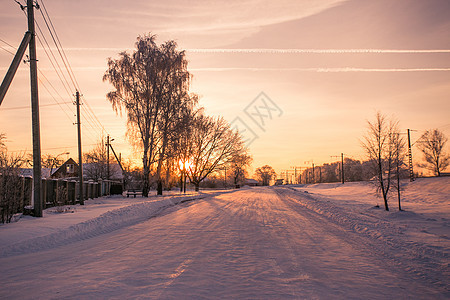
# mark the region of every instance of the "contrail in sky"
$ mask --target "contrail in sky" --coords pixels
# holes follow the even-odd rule
[[[326,73],[349,72],[429,72],[436,71],[440,72],[445,71],[450,71],[450,68],[363,68],[347,67],[325,68],[263,68],[241,67],[232,67],[222,68],[189,68],[189,71],[204,72],[215,72],[238,71],[279,71],[288,71],[311,72]]]
[[[207,48],[192,48],[190,49],[186,49],[187,52],[196,53],[234,53],[277,54],[332,54],[361,53],[388,54],[392,53],[392,54],[437,53],[450,53],[450,49],[274,49],[268,48],[246,49],[229,49],[225,48],[221,49]],[[134,50],[134,48],[64,48],[65,51],[115,51],[117,52]]]
[[[200,53],[250,53],[273,54],[334,54],[357,53],[377,53],[381,54],[386,53],[450,53],[450,49],[186,49],[187,52]]]

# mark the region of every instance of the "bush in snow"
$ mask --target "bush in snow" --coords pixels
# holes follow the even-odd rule
[[[21,194],[23,186],[23,179],[19,173],[19,169],[23,163],[23,158],[19,155],[14,156],[8,154],[2,140],[6,139],[4,135],[0,135],[0,217],[2,223],[10,223],[14,215],[22,210],[22,196]]]

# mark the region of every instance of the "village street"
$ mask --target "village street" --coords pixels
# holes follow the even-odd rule
[[[374,240],[340,226],[300,204],[308,195],[285,188],[251,188],[204,198],[169,207],[156,216],[138,224],[44,251],[0,258],[1,298],[6,299],[132,299],[136,298],[167,299],[234,299],[238,298],[267,299],[416,299],[445,298],[445,289],[440,282],[434,284],[407,271],[405,266],[393,259],[389,249],[385,249]]]

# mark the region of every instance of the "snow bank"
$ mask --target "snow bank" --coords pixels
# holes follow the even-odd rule
[[[347,229],[366,237],[370,241],[376,241],[376,251],[383,253],[394,261],[409,266],[412,272],[420,276],[423,271],[449,274],[448,262],[450,257],[450,177],[442,178],[422,178],[410,183],[409,181],[403,183],[402,206],[403,211],[399,211],[396,197],[389,199],[390,211],[384,211],[383,200],[376,197],[373,185],[367,182],[359,182],[340,184],[321,184],[287,187],[283,193],[288,196],[290,192],[293,200],[320,215]],[[375,207],[377,203],[381,207]]]
[[[197,194],[188,196],[156,197],[148,199],[142,198],[131,199],[127,198],[103,198],[86,201],[86,206],[70,206],[77,213],[55,213],[55,208],[47,209],[44,213],[44,218],[34,218],[28,217],[25,222],[6,224],[0,227],[0,257],[4,257],[17,255],[49,249],[96,236],[139,223],[157,215],[163,210],[169,207],[188,201],[205,198],[209,194]]]

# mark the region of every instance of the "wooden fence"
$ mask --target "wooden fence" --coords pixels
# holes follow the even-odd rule
[[[54,179],[42,179],[42,198],[44,201],[43,209],[55,206],[73,204],[79,203],[80,196],[79,193],[79,182],[74,180]],[[32,189],[33,181],[31,177],[19,177],[16,185],[15,186],[15,202],[14,207],[17,208],[14,213],[21,213],[29,211],[33,205],[32,202]],[[100,197],[110,195],[112,191],[122,190],[122,184],[120,183],[108,180],[100,180],[96,182],[88,181],[83,183],[83,199],[86,200]]]

